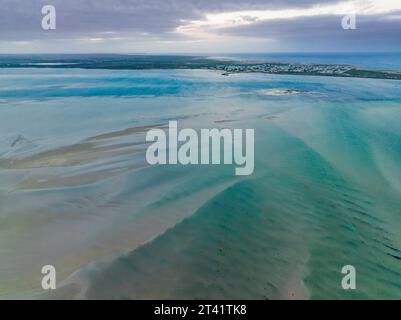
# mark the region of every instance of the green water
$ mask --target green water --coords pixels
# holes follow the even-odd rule
[[[401,82],[380,80],[238,74],[226,77],[212,71],[156,71],[42,70],[0,70],[0,166],[4,159],[25,159],[24,166],[0,168],[0,207],[1,297],[121,298],[324,299],[401,299]],[[255,128],[255,171],[250,177],[236,177],[232,166],[146,166],[142,148],[124,151],[122,143],[144,143],[144,133],[101,141],[111,153],[67,155],[76,160],[60,164],[61,159],[67,159],[66,152],[47,155],[44,160],[28,157],[65,146],[88,147],[81,141],[97,135],[139,126],[165,123],[169,120],[178,120],[180,127],[207,128]],[[40,268],[46,264],[54,265],[58,273],[59,290],[44,294],[40,287]],[[343,290],[341,268],[345,265],[353,265],[357,273],[357,290]],[[297,89],[293,95],[269,95],[274,90]]]

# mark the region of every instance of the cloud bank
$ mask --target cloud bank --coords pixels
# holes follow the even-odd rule
[[[144,52],[166,53],[243,52],[306,51],[401,51],[401,0],[347,0],[343,1],[331,0],[201,0],[95,0],[0,0],[0,53],[29,52],[125,52],[135,53]],[[57,14],[57,30],[44,31],[41,27],[41,7],[50,4],[56,7]],[[353,30],[344,30],[341,25],[342,17],[352,13],[356,14],[357,29]]]

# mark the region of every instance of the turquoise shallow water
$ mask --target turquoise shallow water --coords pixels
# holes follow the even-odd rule
[[[42,297],[40,266],[53,263],[58,273],[59,289],[44,297],[83,298],[194,298],[320,299],[401,298],[401,168],[401,82],[381,80],[247,74],[237,74],[226,77],[211,71],[141,71],[22,69],[1,69],[0,75],[0,249],[2,253],[0,297]],[[233,166],[147,166],[144,160],[144,130],[136,129],[135,134],[114,134],[125,129],[164,124],[169,120],[178,120],[180,127],[209,128],[255,128],[255,171],[250,177],[235,177]],[[341,288],[341,266],[354,265],[357,271],[357,290],[347,292]],[[282,89],[296,89],[296,94],[284,94]],[[112,133],[106,140],[98,135]]]

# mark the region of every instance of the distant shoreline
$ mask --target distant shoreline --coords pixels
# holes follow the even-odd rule
[[[395,70],[384,71],[378,70],[372,70],[351,65],[341,64],[317,64],[313,63],[245,61],[230,59],[217,58],[202,56],[181,56],[159,55],[78,55],[12,55],[0,56],[0,68],[44,68],[95,69],[118,70],[151,70],[155,69],[170,70],[214,70],[222,72],[222,75],[227,76],[231,74],[244,73],[256,73],[290,75],[315,76],[323,76],[353,78],[386,79],[389,80],[401,80],[401,71]]]

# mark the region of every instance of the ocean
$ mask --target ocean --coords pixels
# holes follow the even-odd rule
[[[0,68],[0,298],[158,299],[401,299],[401,82],[389,80],[258,74],[233,74],[222,77],[221,72],[206,70],[108,70]],[[145,135],[149,128],[165,126],[169,120],[176,120],[181,128],[255,128],[255,170],[251,176],[234,176],[234,165],[173,165],[149,166],[145,160],[146,144]],[[52,264],[57,270],[57,290],[43,293],[41,267]],[[357,275],[357,289],[345,291],[341,285],[344,265],[354,265]],[[399,66],[401,60],[392,56],[381,65],[379,57],[358,59],[363,65],[383,69]],[[310,58],[310,62],[323,63],[328,57]],[[357,62],[354,56],[341,59],[344,63]],[[293,59],[302,63],[306,56],[300,55]]]

